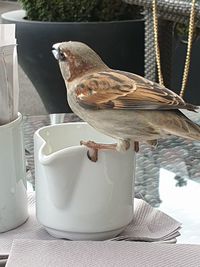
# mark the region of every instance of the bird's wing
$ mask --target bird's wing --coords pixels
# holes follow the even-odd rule
[[[175,93],[164,87],[156,83],[150,81],[140,76],[126,72],[110,70],[111,71],[98,72],[88,75],[81,79],[76,86],[75,91],[76,98],[78,103],[82,106],[89,109],[117,109],[122,110],[147,109],[152,110],[156,109],[158,110],[183,109],[194,110],[198,108],[198,107],[185,103],[185,101]]]

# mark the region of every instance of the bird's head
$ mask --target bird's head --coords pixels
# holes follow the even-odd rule
[[[65,42],[57,43],[53,45],[53,49],[52,51],[55,57],[59,62],[60,68],[65,82],[71,82],[75,79],[82,76],[87,73],[90,72],[97,70],[104,70],[108,68],[98,55],[88,46],[85,44],[80,42],[68,41],[70,42]]]

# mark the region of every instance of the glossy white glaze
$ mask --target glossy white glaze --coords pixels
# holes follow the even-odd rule
[[[92,140],[96,142],[107,143],[114,143],[114,140],[104,135],[99,133],[86,123],[68,123],[44,127],[38,130],[34,135],[35,155],[36,195],[36,209],[39,222],[49,229],[55,230],[58,237],[74,239],[85,239],[98,240],[100,236],[104,239],[109,238],[123,230],[123,228],[133,219],[133,179],[135,167],[135,155],[134,151],[130,149],[126,152],[106,151],[99,151],[99,160],[95,163],[90,161],[87,156],[87,148],[79,145],[80,140]]]
[[[19,114],[17,119],[11,122],[0,127],[0,232],[4,232],[14,228],[21,224],[27,219],[28,215],[27,205],[26,184],[25,160],[24,153],[23,131],[22,126],[22,116],[23,115]]]

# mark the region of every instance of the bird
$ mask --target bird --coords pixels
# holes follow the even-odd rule
[[[98,149],[114,149],[122,152],[128,150],[132,145],[137,152],[139,142],[146,142],[155,145],[158,139],[167,137],[173,135],[191,140],[200,140],[200,126],[193,122],[180,111],[182,109],[196,112],[198,106],[187,103],[179,95],[160,84],[156,83],[136,74],[120,70],[115,70],[108,67],[94,50],[84,43],[75,41],[69,41],[53,44],[52,51],[59,64],[60,68],[67,90],[67,100],[73,112],[98,131],[117,140],[116,144],[100,144],[93,141],[81,141],[81,144],[87,146],[89,151],[93,150],[93,153],[87,153],[90,160],[96,162],[98,159]]]

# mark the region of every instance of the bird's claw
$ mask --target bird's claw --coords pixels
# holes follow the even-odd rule
[[[136,141],[134,143],[134,150],[136,153],[139,152],[139,143],[140,142]]]
[[[92,161],[93,162],[97,162],[98,158],[98,149],[97,146],[99,145],[92,141],[80,141],[80,145],[83,145],[89,148],[88,152],[87,150],[87,155],[88,159]]]
[[[110,150],[116,150],[117,148],[117,144],[102,144],[96,143],[93,141],[80,141],[80,145],[83,145],[90,149],[87,151],[87,155],[89,159],[93,162],[97,162],[98,158],[98,151],[99,149]],[[135,152],[138,152],[139,150],[139,142],[135,141],[134,144],[134,148]],[[126,150],[130,147],[130,143],[128,142],[125,148],[126,148]]]
[[[80,141],[80,144],[86,146],[88,149],[89,147],[88,154],[87,152],[88,157],[91,161],[96,162],[98,159],[98,150],[116,150],[117,144],[106,144],[96,143],[93,141]]]
[[[87,155],[88,159],[92,161],[93,162],[97,162],[98,158],[98,150],[96,149],[92,149],[87,151]]]

